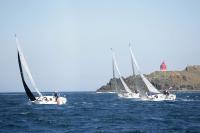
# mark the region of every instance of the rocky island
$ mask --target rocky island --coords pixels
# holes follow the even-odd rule
[[[172,90],[179,91],[200,91],[200,65],[195,65],[193,66],[187,66],[184,70],[180,71],[156,71],[145,76],[149,79],[149,81],[159,90],[169,89],[171,86]],[[97,92],[115,92],[114,82],[115,82],[119,85],[118,86],[122,87],[122,85],[119,79],[113,80],[115,79],[111,79],[106,85],[104,85],[97,90]],[[124,78],[125,81],[130,88],[132,88],[133,84],[133,83],[137,83],[137,86],[144,87],[146,86],[142,83],[141,77],[137,75],[134,79],[133,76],[130,76],[126,78]]]

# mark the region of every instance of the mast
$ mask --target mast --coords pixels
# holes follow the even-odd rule
[[[112,78],[111,83],[114,87],[117,93],[120,93],[120,88],[119,90],[117,79],[115,74],[115,70],[114,59],[112,55],[112,65],[113,79]],[[111,50],[112,52],[112,47]]]
[[[136,59],[134,55],[130,44],[129,43],[129,48],[131,56],[132,62],[134,63],[139,74],[141,73],[140,70],[139,66]],[[132,65],[133,67],[134,70],[134,65]]]
[[[135,81],[136,75],[134,64],[133,58],[132,54],[131,55],[131,63],[133,75],[132,74],[133,78],[133,88],[137,91],[138,91],[138,87],[137,89]],[[131,44],[129,42],[129,48],[131,54],[132,52],[131,48]]]
[[[160,93],[150,82],[140,71],[140,69],[136,59],[134,55],[130,44],[129,47],[132,59],[135,64],[136,67],[139,73],[139,74],[141,77],[143,81],[147,87],[148,90],[153,93]]]
[[[30,90],[27,85],[24,79],[23,72],[22,68],[21,63],[19,52],[18,50],[18,61],[20,72],[21,77],[24,88],[27,95],[31,101],[35,101],[37,99],[35,97]]]
[[[24,56],[20,46],[20,44],[16,35],[15,34],[15,39],[17,44],[17,48],[20,59],[21,64],[24,68],[24,69],[26,72],[30,81],[33,86],[35,90],[41,98],[42,95],[38,89],[38,87],[37,87],[35,82],[32,76],[27,63]]]
[[[113,79],[115,79],[115,73],[114,60],[112,56],[112,67],[113,75]],[[112,51],[112,48],[111,49]]]
[[[129,93],[133,93],[132,92],[126,84],[122,77],[117,64],[114,51],[111,49],[112,51],[112,55],[115,67],[119,75],[120,80],[122,83],[122,84],[127,92]]]

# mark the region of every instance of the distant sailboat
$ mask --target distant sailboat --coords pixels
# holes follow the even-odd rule
[[[149,81],[140,71],[140,69],[136,59],[134,55],[132,50],[131,45],[129,45],[129,49],[131,54],[132,63],[133,61],[138,71],[140,76],[145,84],[149,92],[147,92],[146,91],[146,98],[147,98],[154,101],[170,100],[174,100],[176,99],[176,95],[167,93],[168,94],[164,94],[162,93],[153,86]],[[144,95],[144,93],[141,94]],[[148,95],[147,93],[148,93],[150,94]]]
[[[127,85],[122,77],[117,64],[115,54],[113,50],[111,48],[112,54],[112,59],[114,60],[112,60],[115,67],[119,75],[119,78],[125,90],[125,92],[117,90],[118,94],[119,97],[128,98],[139,98],[139,93],[136,93],[131,90]],[[114,70],[114,67],[113,68]]]
[[[31,102],[35,104],[64,104],[68,101],[67,100],[65,97],[51,96],[43,96],[38,89],[32,76],[27,63],[24,56],[19,43],[17,36],[15,34],[15,37],[17,45],[18,62],[21,76],[22,82],[26,93]],[[23,73],[23,67],[25,71],[26,72],[31,83],[33,87],[39,96],[40,97],[35,97],[29,88],[25,81]]]

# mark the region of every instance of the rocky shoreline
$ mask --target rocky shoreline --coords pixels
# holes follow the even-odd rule
[[[200,91],[200,65],[195,65],[193,66],[187,66],[184,70],[180,71],[166,71],[164,72],[160,71],[156,71],[145,76],[149,79],[149,80],[158,90],[162,90],[167,89],[171,87],[171,90],[176,91]],[[114,85],[116,82],[118,86],[123,88],[121,83],[119,79],[110,79],[110,81],[105,85],[104,85],[98,89],[97,90],[96,92],[115,92],[115,88]],[[132,89],[133,87],[133,80],[135,84],[136,82],[137,84],[137,86],[146,88],[142,81],[140,77],[138,75],[134,78],[131,76],[124,78],[124,79],[128,86]]]

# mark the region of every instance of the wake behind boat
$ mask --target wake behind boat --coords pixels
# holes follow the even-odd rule
[[[64,97],[59,96],[55,91],[54,96],[43,96],[38,89],[38,88],[35,83],[35,81],[34,81],[30,71],[27,63],[24,56],[19,43],[17,36],[15,34],[15,37],[17,45],[18,61],[21,77],[24,88],[26,93],[28,97],[31,102],[31,103],[38,104],[56,104],[61,105],[66,103],[67,101],[68,100]],[[37,97],[35,97],[29,88],[25,81],[23,73],[23,67],[25,71],[26,72],[31,83],[33,87],[39,96]]]

